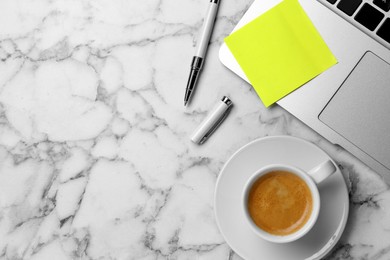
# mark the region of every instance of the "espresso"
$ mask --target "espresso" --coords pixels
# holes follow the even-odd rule
[[[309,219],[312,211],[313,201],[310,189],[303,179],[292,173],[285,171],[274,171],[264,175],[257,180],[252,186],[249,193],[247,205],[250,216],[256,225],[263,230],[274,235],[288,235],[297,231],[303,227]]]

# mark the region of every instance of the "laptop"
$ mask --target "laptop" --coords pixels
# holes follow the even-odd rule
[[[298,0],[338,61],[338,63],[276,103],[331,142],[344,148],[362,161],[382,176],[385,181],[390,184],[390,10],[390,0]],[[236,30],[276,5],[282,0],[255,0],[243,17],[234,29]],[[220,47],[219,58],[223,64],[243,79],[249,82],[242,70],[225,44]]]

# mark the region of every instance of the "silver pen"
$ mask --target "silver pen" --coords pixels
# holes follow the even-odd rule
[[[228,115],[233,104],[231,100],[225,95],[215,106],[213,109],[193,133],[190,140],[197,144],[203,144],[210,136],[219,126],[224,120]]]
[[[209,6],[202,30],[200,35],[198,44],[197,45],[197,49],[195,55],[192,60],[190,73],[189,78],[187,84],[186,91],[184,99],[184,105],[186,106],[190,99],[194,91],[200,72],[202,68],[209,43],[213,29],[220,0],[210,0]]]

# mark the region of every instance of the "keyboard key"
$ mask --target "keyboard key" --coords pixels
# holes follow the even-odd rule
[[[375,29],[384,17],[384,14],[379,11],[368,3],[365,3],[363,6],[355,16],[355,20],[357,21],[368,29],[372,31]]]
[[[385,21],[378,30],[377,33],[377,35],[389,43],[390,43],[390,18],[389,18],[385,20]]]
[[[326,0],[331,4],[335,4],[337,0]]]
[[[341,0],[337,6],[340,10],[347,14],[347,15],[352,16],[354,12],[355,12],[362,2],[362,0]]]
[[[390,10],[390,0],[374,0],[373,3],[380,8],[386,12]]]

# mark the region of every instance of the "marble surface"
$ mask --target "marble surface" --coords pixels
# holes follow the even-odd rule
[[[308,140],[320,146],[334,158],[342,169],[350,193],[350,217],[340,242],[326,259],[390,259],[390,189],[377,175],[346,152],[332,145],[277,106],[269,109],[264,108],[252,88],[223,67],[217,58],[219,46],[249,6],[252,0],[222,1],[203,73],[192,103],[188,108],[183,108],[183,97],[191,60],[208,1],[204,0],[127,0],[2,0],[0,7],[0,259],[240,259],[224,241],[216,225],[213,209],[213,194],[218,173],[225,162],[236,150],[251,140],[268,135],[292,135]],[[225,122],[204,146],[195,146],[188,137],[222,95],[229,95],[236,105]]]

